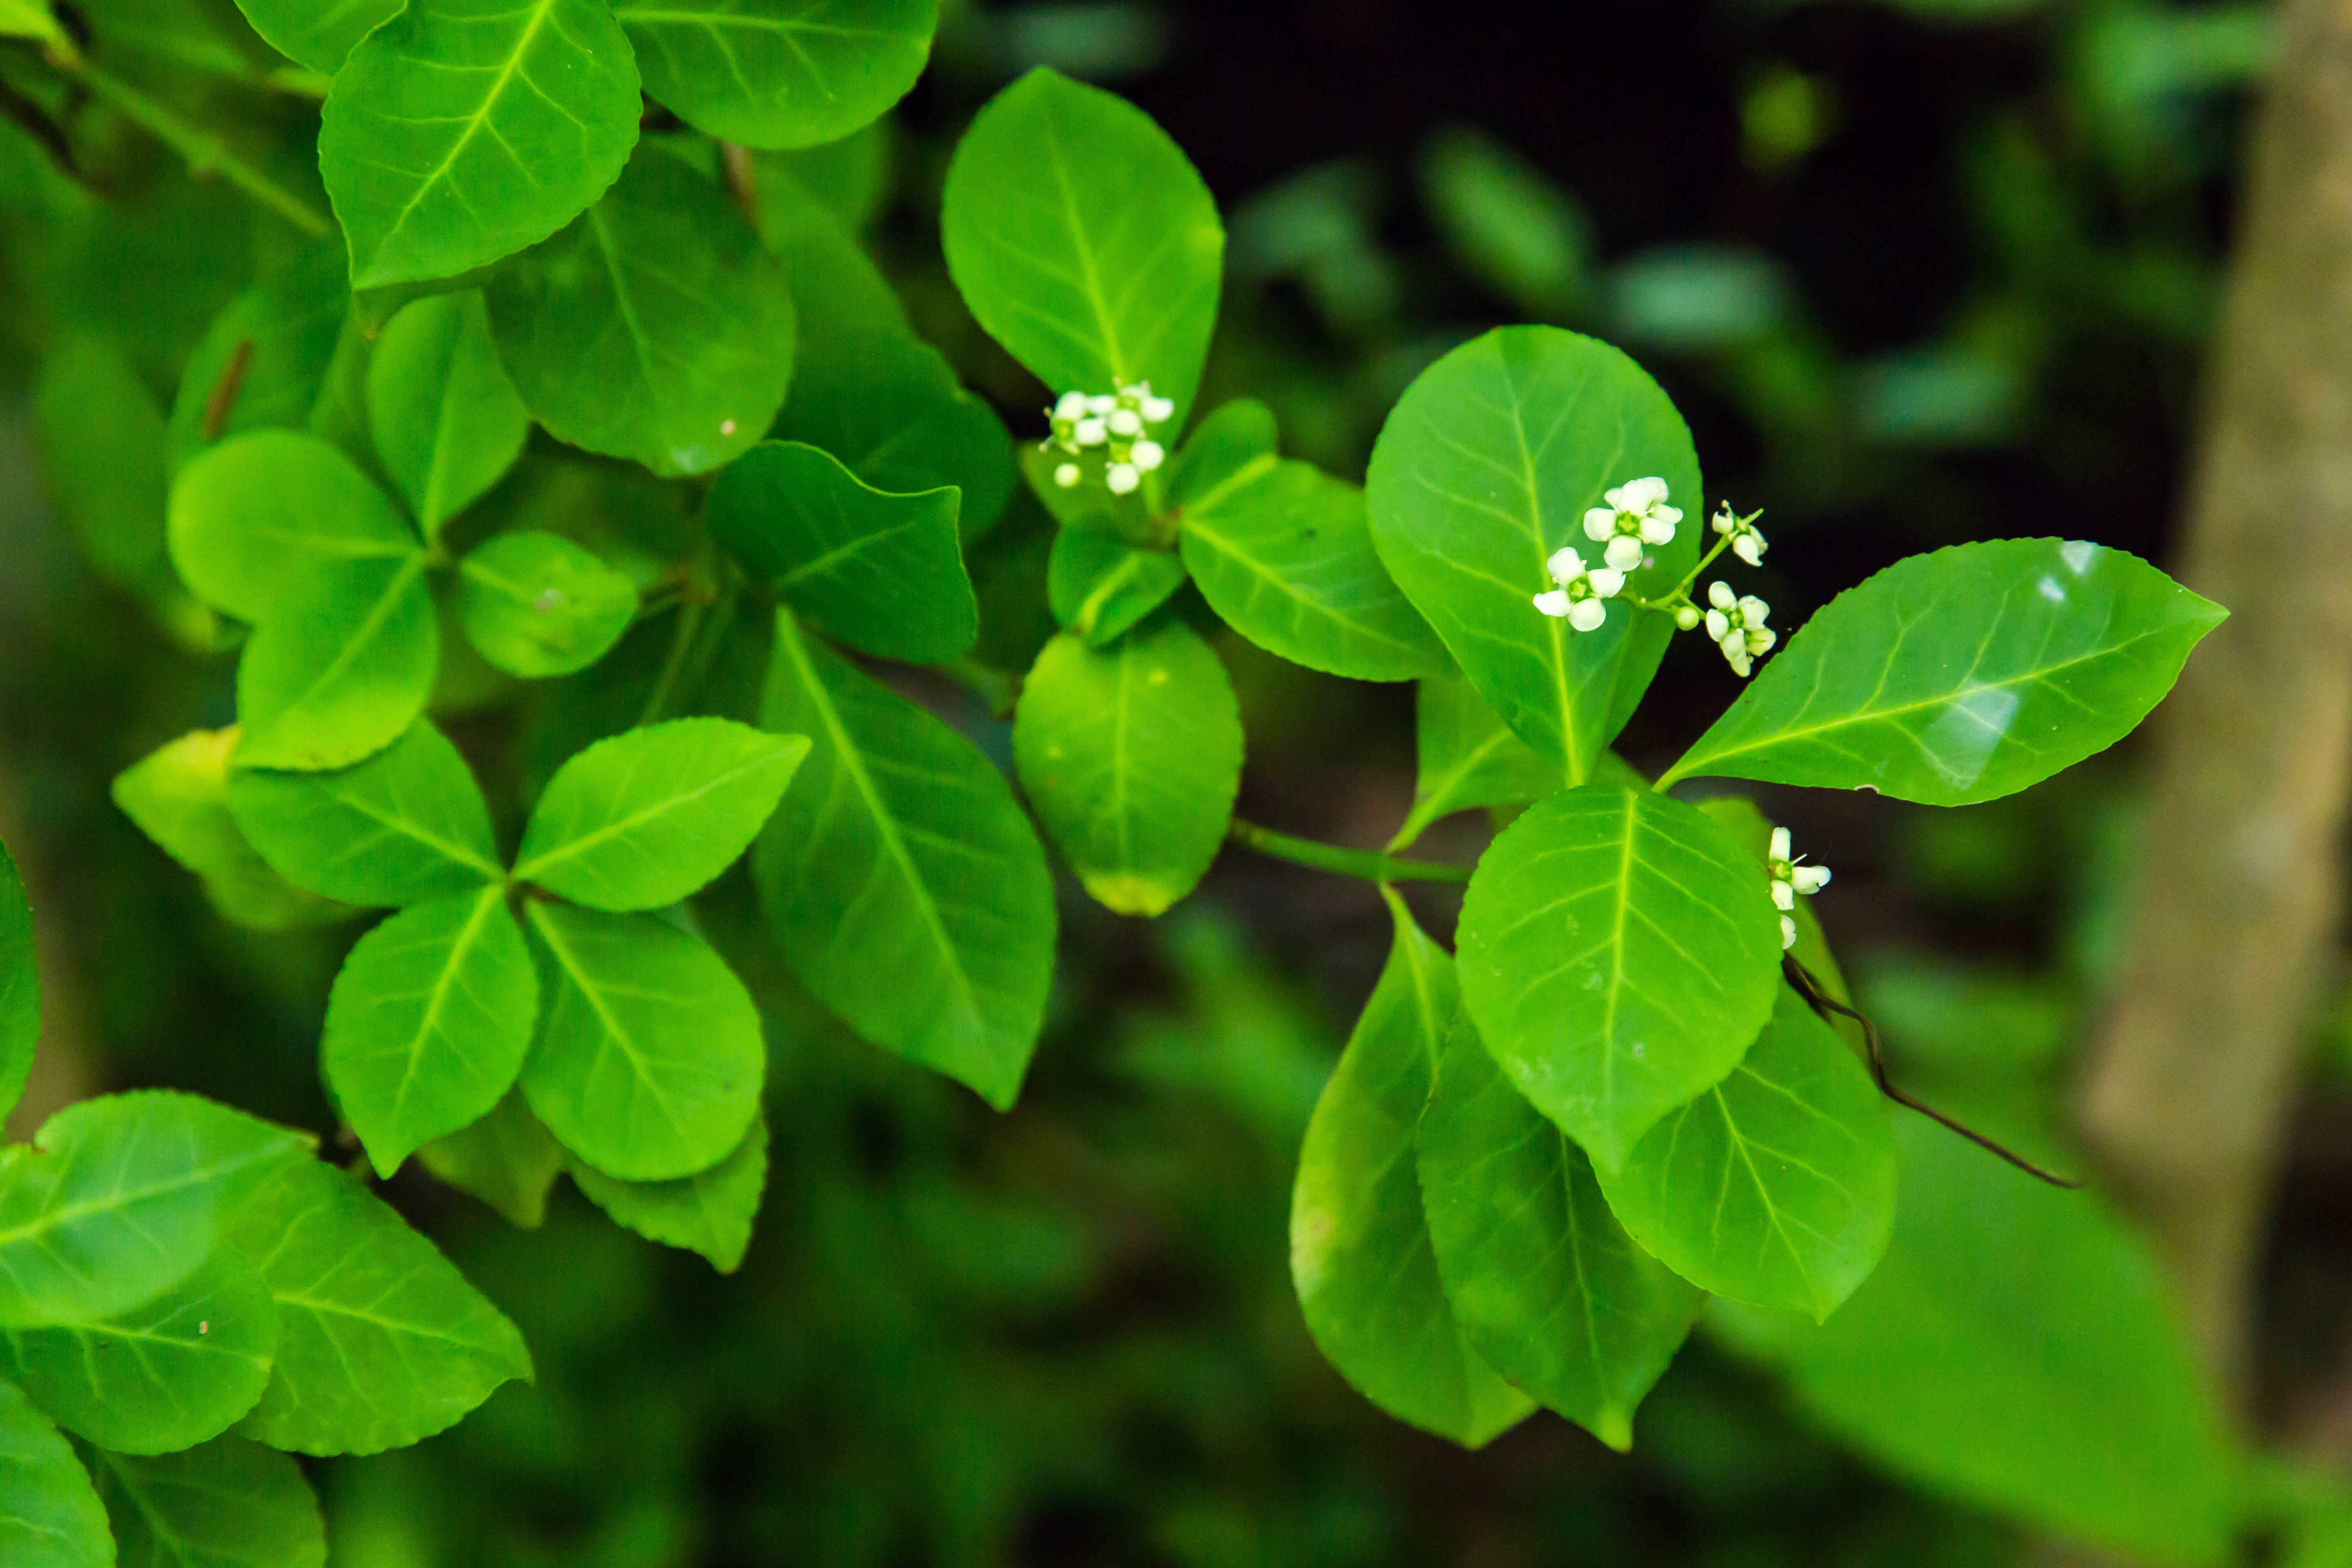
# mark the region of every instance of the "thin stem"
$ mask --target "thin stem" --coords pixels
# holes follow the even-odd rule
[[[232,153],[220,134],[186,121],[168,107],[87,60],[79,75],[93,91],[134,122],[176,151],[196,175],[215,173],[313,237],[323,237],[332,230],[329,220],[254,165]]]
[[[1310,868],[1378,882],[1419,881],[1461,884],[1469,881],[1473,868],[1396,858],[1381,851],[1357,850],[1303,838],[1261,826],[1236,816],[1232,821],[1228,836],[1235,842],[1264,855]]]
[[[1698,561],[1673,592],[1666,596],[1669,601],[1680,597],[1685,597],[1699,577],[1733,542],[1736,534],[1722,534],[1706,553]]]

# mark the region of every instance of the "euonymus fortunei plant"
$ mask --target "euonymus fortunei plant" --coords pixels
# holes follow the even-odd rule
[[[698,920],[696,896],[744,854],[772,948],[805,992],[869,1041],[1012,1105],[1044,1023],[1057,938],[1052,854],[1108,910],[1155,917],[1190,894],[1227,842],[1377,883],[1395,919],[1394,950],[1313,1119],[1297,1175],[1291,1265],[1308,1326],[1335,1365],[1401,1419],[1475,1446],[1544,1405],[1617,1445],[1709,1295],[1825,1317],[1861,1285],[1886,1247],[1897,1195],[1889,1105],[1834,1019],[1843,984],[1806,902],[1828,879],[1749,802],[1675,792],[1685,780],[1752,779],[1960,805],[2016,792],[2115,742],[2146,716],[2222,612],[2128,554],[2053,537],[1963,545],[1901,563],[1843,595],[1784,641],[1737,574],[1765,558],[1758,517],[1707,504],[1689,430],[1661,387],[1617,349],[1555,327],[1507,327],[1461,345],[1420,374],[1389,416],[1362,488],[1288,458],[1263,403],[1197,406],[1220,295],[1223,232],[1213,199],[1180,151],[1133,106],[1044,69],[982,110],[947,169],[940,227],[950,277],[977,324],[1044,386],[1021,443],[924,341],[854,235],[853,141],[920,71],[934,19],[929,0],[389,0],[328,9],[239,0],[257,37],[217,42],[215,67],[244,95],[315,93],[319,200],[140,87],[141,30],[17,1],[6,80],[53,142],[57,202],[74,203],[87,119],[106,106],[256,197],[275,259],[217,315],[162,409],[118,347],[63,342],[44,365],[41,430],[60,506],[96,563],[195,651],[236,649],[235,707],[127,770],[116,798],[233,921],[273,928],[367,918],[325,1005],[324,1081],[377,1174],[417,1162],[527,1226],[563,1172],[620,1223],[732,1268],[748,1243],[765,1170],[761,1009]],[[1225,632],[1329,676],[1418,684],[1419,792],[1381,851],[1310,843],[1234,818],[1244,724],[1216,641]],[[1676,635],[1702,631],[1748,686],[1656,781],[1611,752]],[[984,547],[1022,479],[1055,526],[1041,583]],[[1406,858],[1433,821],[1483,807],[1517,812],[1473,868]],[[1423,932],[1396,884],[1466,882],[1454,954]],[[1003,734],[914,666],[980,693],[1012,726]],[[1019,633],[1039,596],[1058,631]]]

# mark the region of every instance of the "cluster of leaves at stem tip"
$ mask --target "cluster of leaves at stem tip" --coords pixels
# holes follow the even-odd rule
[[[940,216],[949,271],[972,317],[1044,389],[1021,442],[925,342],[856,239],[854,165],[926,59],[932,1],[376,0],[333,9],[239,0],[254,28],[320,89],[317,170],[331,216],[248,166],[265,204],[305,235],[220,314],[163,408],[96,455],[154,505],[101,509],[77,418],[144,392],[98,347],[56,356],[42,414],[63,504],[118,576],[194,648],[236,649],[236,725],[188,733],[121,773],[117,800],[235,921],[279,929],[391,911],[355,942],[328,999],[322,1063],[336,1105],[380,1175],[408,1160],[531,1225],[562,1173],[620,1223],[732,1268],[747,1245],[764,1175],[761,1014],[706,931],[769,946],[801,989],[868,1041],[1012,1105],[1040,1034],[1057,939],[1052,856],[1108,910],[1150,918],[1189,895],[1229,840],[1375,879],[1395,917],[1394,950],[1312,1120],[1295,1187],[1291,1267],[1308,1328],[1342,1373],[1399,1418],[1475,1446],[1544,1405],[1616,1445],[1708,1297],[1823,1317],[1857,1289],[1888,1244],[1897,1168],[1887,1105],[1840,1034],[1782,977],[1784,951],[1842,1001],[1837,967],[1804,900],[1825,880],[1748,801],[1668,793],[1686,779],[1750,779],[1961,805],[2016,792],[2113,743],[2142,720],[2223,612],[2126,553],[2053,538],[1972,543],[1902,562],[1840,596],[1781,644],[1759,599],[1708,568],[1764,559],[1757,520],[1707,501],[1688,429],[1655,381],[1609,344],[1549,326],[1491,331],[1431,364],[1390,413],[1362,486],[1286,457],[1265,404],[1195,407],[1219,302],[1223,229],[1206,185],[1157,125],[1118,97],[1038,69],[992,100],[955,149]],[[1419,790],[1380,854],[1307,845],[1233,817],[1245,737],[1216,638],[1227,632],[1313,671],[1418,685]],[[1678,632],[1703,628],[1748,687],[1655,782],[1610,752]],[[0,24],[44,40],[52,74],[105,98],[110,47],[17,0]],[[1471,870],[1401,858],[1437,818],[1482,806],[1519,810]],[[1017,489],[1055,525],[1041,584],[986,548]],[[1454,954],[1424,935],[1391,884],[1418,877],[1467,880]],[[1010,710],[1010,781],[986,713],[915,700],[891,667],[930,667]],[[748,849],[756,923],[706,889]],[[1057,631],[1024,640],[1004,607],[1042,593]]]

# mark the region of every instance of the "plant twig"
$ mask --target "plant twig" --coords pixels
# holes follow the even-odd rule
[[[78,75],[96,95],[178,153],[195,174],[216,174],[309,235],[321,238],[332,231],[327,218],[252,163],[232,153],[220,133],[191,123],[163,104],[87,60]]]
[[[1310,868],[1378,882],[1415,881],[1464,884],[1469,880],[1474,868],[1397,858],[1381,851],[1351,849],[1288,835],[1235,817],[1231,824],[1228,836],[1235,842],[1264,855]]]

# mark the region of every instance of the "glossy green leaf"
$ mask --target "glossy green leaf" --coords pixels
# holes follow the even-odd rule
[[[664,1182],[623,1182],[584,1164],[574,1164],[572,1173],[582,1192],[617,1223],[659,1243],[695,1251],[707,1258],[721,1273],[731,1273],[740,1266],[751,1239],[766,1178],[769,1135],[764,1119],[758,1119],[735,1152],[714,1166],[688,1177]]]
[[[417,299],[400,310],[382,331],[367,372],[366,397],[370,427],[376,450],[429,538],[494,484],[520,457],[530,428],[530,414],[499,363],[490,338],[486,307],[478,289]]]
[[[164,417],[154,398],[121,350],[100,340],[80,338],[47,355],[34,392],[32,427],[54,505],[95,570],[110,582],[150,593],[170,581],[164,531],[168,497]]]
[[[212,904],[227,921],[259,930],[284,931],[328,923],[352,913],[347,906],[317,895],[286,879],[266,862],[236,823],[229,802],[229,759],[239,736],[233,728],[218,731],[198,731],[171,742],[117,775],[110,789],[114,802],[135,825],[180,865],[198,876]]]
[[[1552,588],[1545,562],[1565,545],[1597,565],[1603,549],[1584,535],[1582,519],[1609,489],[1638,477],[1662,477],[1684,515],[1674,542],[1652,552],[1657,564],[1633,572],[1626,593],[1662,595],[1696,563],[1705,525],[1698,465],[1686,427],[1662,389],[1631,360],[1604,343],[1551,327],[1511,327],[1490,332],[1452,352],[1415,380],[1388,417],[1371,460],[1366,487],[1370,529],[1381,560],[1402,590],[1429,621],[1481,695],[1524,741],[1576,783],[1586,782],[1603,750],[1632,714],[1674,635],[1669,616],[1612,604],[1601,626],[1584,633],[1534,608],[1534,595]]]
[[[97,1450],[87,1456],[119,1544],[119,1568],[325,1568],[327,1542],[316,1500],[299,1466],[289,1458],[233,1435],[183,1452],[144,1458]]]
[[[314,1160],[289,1168],[254,1197],[238,1217],[231,1239],[251,1261],[277,1310],[280,1335],[266,1392],[237,1430],[273,1447],[316,1455],[372,1453],[417,1441],[454,1425],[509,1379],[531,1379],[531,1360],[519,1331],[436,1247],[352,1175]]]
[[[747,848],[768,819],[811,746],[806,737],[770,733],[719,718],[691,718],[635,729],[594,744],[566,762],[544,790],[525,830],[513,876],[593,908],[620,911],[656,908],[679,900],[717,877]]]
[[[212,444],[259,428],[310,429],[325,396],[352,306],[343,247],[331,239],[305,248],[236,297],[212,321],[185,363],[167,425],[169,466],[174,472]]]
[[[618,0],[613,10],[636,49],[646,92],[696,128],[722,140],[761,148],[797,148],[832,142],[877,119],[908,91],[924,68],[937,21],[937,0]]]
[[[1188,575],[1182,558],[1174,552],[1136,547],[1097,527],[1065,527],[1054,540],[1047,570],[1048,600],[1057,620],[1094,647],[1108,645],[1135,626],[1186,584]]]
[[[871,488],[829,452],[797,442],[764,442],[732,465],[715,482],[706,504],[706,521],[753,580],[772,589],[820,628],[865,653],[917,663],[940,663],[970,650],[978,634],[978,606],[961,559],[958,528],[959,493],[950,488],[898,496]]]
[[[1895,1212],[1896,1170],[1888,1105],[1856,1057],[1791,987],[1781,985],[1771,1021],[1728,1078],[1660,1121],[1630,1152],[1621,1170],[1600,1177],[1613,1211],[1637,1241],[1685,1279],[1734,1300],[1828,1316],[1864,1281],[1885,1250]]]
[[[210,1255],[226,1215],[278,1166],[305,1155],[305,1137],[190,1095],[144,1090],[84,1100],[59,1111],[44,1124],[31,1143],[0,1147],[0,1326],[101,1320],[153,1299],[190,1278]]]
[[[476,1197],[517,1226],[532,1229],[543,1223],[548,1194],[567,1163],[564,1151],[534,1115],[519,1089],[509,1093],[488,1115],[467,1128],[418,1148],[415,1158],[436,1178]]]
[[[1437,1268],[1467,1344],[1518,1388],[1622,1451],[1631,1447],[1633,1411],[1664,1371],[1697,1318],[1705,1295],[1643,1250],[1612,1215],[1585,1154],[1517,1091],[1496,1068],[1465,1014],[1456,1019],[1437,1061],[1434,1091],[1419,1130],[1419,1175]]]
[[[1155,917],[1188,894],[1206,872],[1223,843],[1239,783],[1244,744],[1240,712],[1230,679],[1213,648],[1182,622],[1170,617],[1100,650],[1066,633],[1047,644],[1023,686],[1013,731],[1014,753],[1024,791],[1056,846],[1094,899],[1119,913]]]
[[[541,965],[541,1024],[520,1082],[532,1110],[572,1153],[608,1173],[627,1181],[667,1181],[708,1169],[736,1149],[758,1111],[765,1058],[760,1018],[748,993],[725,963],[700,939],[653,916],[618,916],[536,901],[526,908]]]
[[[226,1432],[262,1396],[278,1339],[278,1322],[267,1292],[240,1258],[222,1249],[184,1279],[153,1299],[101,1319],[73,1315],[33,1326],[0,1330],[0,1374],[13,1380],[60,1426],[102,1447],[125,1453],[157,1454],[189,1447]]]
[[[1614,1170],[1646,1129],[1732,1070],[1771,1014],[1780,981],[1780,931],[1766,877],[1716,823],[1692,807],[1648,791],[1597,784],[1538,801],[1486,849],[1466,892],[1457,936],[1464,1000],[1487,1047],[1521,1093],[1580,1143],[1603,1171]]]
[[[1278,458],[1279,435],[1276,415],[1264,402],[1254,398],[1235,398],[1222,405],[1197,422],[1169,466],[1167,480],[1169,505],[1181,509],[1234,481],[1240,475]]]
[[[897,126],[886,118],[869,121],[853,133],[806,148],[760,152],[752,160],[756,177],[762,185],[772,178],[788,178],[824,205],[851,235],[858,234],[877,217],[894,191]]]
[[[857,346],[879,334],[912,341],[916,334],[904,305],[892,285],[837,214],[796,180],[762,160],[761,166],[771,176],[761,179],[756,193],[757,225],[762,242],[780,259],[796,310],[795,378],[800,362],[832,363],[834,383],[858,374]]]
[[[633,51],[609,10],[595,0],[411,0],[403,12],[352,47],[323,104],[319,169],[349,244],[351,280],[360,289],[454,277],[533,246],[570,223],[614,184],[636,142],[642,103]]]
[[[405,0],[238,0],[238,6],[257,34],[286,56],[314,71],[331,77],[338,71],[352,50],[370,31],[402,10]]]
[[[1458,1002],[1453,962],[1421,931],[1392,889],[1388,892],[1396,931],[1390,957],[1309,1121],[1297,1168],[1290,1216],[1291,1270],[1302,1313],[1318,1348],[1354,1386],[1391,1415],[1471,1447],[1481,1446],[1532,1412],[1532,1401],[1503,1381],[1470,1346],[1439,1276],[1415,1168],[1414,1134],[1430,1098],[1437,1055]]]
[[[1892,1242],[1879,1268],[1825,1324],[1759,1313],[1725,1313],[1727,1327],[1769,1322],[1765,1352],[1781,1364],[1805,1412],[1855,1448],[1927,1488],[2138,1559],[2178,1563],[2221,1564],[2240,1522],[2242,1459],[2228,1436],[2175,1300],[2148,1248],[2095,1195],[2045,1187],[1920,1117],[1902,1115],[1895,1128],[1904,1193]]]
[[[293,584],[248,642],[237,670],[237,705],[242,734],[234,761],[245,768],[320,769],[341,767],[370,756],[397,739],[422,712],[439,662],[437,620],[421,554],[406,558],[358,561],[315,572]]]
[[[171,557],[182,578],[200,598],[250,623],[264,620],[298,583],[321,570],[345,564],[402,563],[420,557],[417,537],[388,499],[341,453],[322,440],[292,431],[264,430],[240,437],[204,452],[183,469],[172,489],[167,531]]]
[[[1181,518],[1180,540],[1184,563],[1212,606],[1234,628],[1272,653],[1309,668],[1353,679],[1391,681],[1442,673],[1452,667],[1443,644],[1390,577],[1372,544],[1362,492],[1305,464],[1264,455],[1199,488],[1187,481],[1206,465],[1185,465],[1171,481],[1170,501]]]
[[[1906,559],[1842,595],[1801,628],[1660,783],[1711,774],[1875,792],[1936,805],[1966,805],[2017,792],[2103,749],[2129,732],[2170,689],[2191,649],[2228,614],[2129,553],[2084,542],[2040,539],[1974,542]]]
[[[103,1505],[71,1446],[18,1388],[0,1380],[0,1558],[17,1568],[114,1568],[117,1552]]]
[[[228,778],[228,803],[246,836],[268,863],[297,885],[353,905],[395,907],[470,891],[504,878],[486,803],[462,755],[431,722],[419,721],[383,752],[354,767],[308,774],[237,769]]]
[[[1145,113],[1113,95],[1040,68],[1021,78],[980,110],[956,150],[945,187],[941,236],[951,277],[980,325],[1054,392],[1107,393],[1141,380],[1176,404],[1176,429],[1197,388],[1217,310],[1224,237],[1213,197],[1185,156]]]
[[[41,1007],[40,984],[33,918],[23,882],[5,845],[0,845],[0,1117],[12,1110],[22,1095],[31,1067],[40,1030]]]
[[[1416,783],[1413,806],[1393,842],[1400,847],[1414,842],[1432,823],[1454,813],[1484,806],[1527,803],[1559,790],[1566,783],[1561,769],[1545,761],[1508,729],[1467,680],[1454,673],[1423,678],[1416,690]]]
[[[598,661],[635,622],[640,601],[635,582],[580,546],[558,535],[528,530],[498,534],[469,553],[460,564],[458,606],[467,638],[492,667],[523,678],[540,678],[573,673]]]
[[[831,453],[867,486],[903,496],[952,485],[961,493],[959,531],[967,542],[986,531],[1000,517],[1017,480],[1011,436],[989,403],[961,387],[942,354],[900,328],[836,330],[819,338],[814,326],[796,361],[793,386],[773,433],[782,439],[807,443]]]
[[[697,474],[726,464],[762,437],[784,399],[793,359],[794,311],[782,270],[762,249],[753,231],[719,187],[674,157],[651,153],[634,161],[610,192],[562,231],[495,273],[486,290],[492,331],[501,359],[528,407],[551,435],[588,450],[634,459],[664,475]]]
[[[1832,999],[1853,1005],[1838,962],[1831,952],[1814,910],[1811,896],[1799,897],[1790,916],[1797,928],[1795,943],[1784,951],[1806,968]],[[1721,796],[1697,803],[1697,808],[1722,826],[1737,844],[1760,865],[1768,863],[1770,839],[1774,826],[1752,802],[1738,796]],[[1832,1026],[1858,1050],[1865,1045],[1858,1024],[1832,1017]]]
[[[530,1047],[539,995],[531,960],[499,884],[414,905],[373,929],[351,951],[331,993],[322,1041],[322,1067],[330,1088],[380,1175],[389,1177],[418,1145],[464,1128],[488,1112],[514,1083]]]
[[[958,1079],[1001,1110],[1015,1099],[1042,1022],[1057,930],[1052,883],[1041,846],[1002,776],[969,742],[814,640],[781,610],[761,719],[765,729],[810,734],[815,746],[754,853],[753,872],[778,947],[807,989],[870,1041]]]

